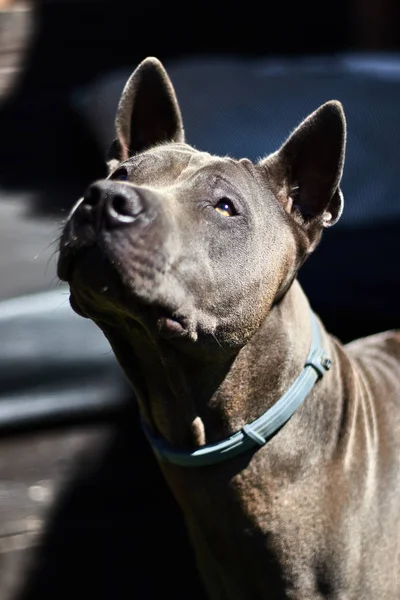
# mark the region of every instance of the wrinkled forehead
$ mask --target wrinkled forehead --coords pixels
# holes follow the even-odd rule
[[[128,169],[130,180],[137,185],[147,185],[153,187],[167,187],[177,184],[206,181],[212,178],[221,178],[241,188],[246,187],[256,180],[256,168],[249,159],[235,160],[228,157],[218,157],[197,150],[188,145],[174,143],[158,146],[131,158],[122,164]]]

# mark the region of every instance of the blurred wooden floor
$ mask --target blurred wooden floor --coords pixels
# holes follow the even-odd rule
[[[81,469],[84,452],[92,448],[106,436],[105,428],[88,429],[82,426],[64,431],[52,432],[16,436],[0,441],[0,600],[13,600],[18,596],[19,590],[25,586],[32,562],[40,546],[40,541],[57,500],[66,488],[79,462]]]

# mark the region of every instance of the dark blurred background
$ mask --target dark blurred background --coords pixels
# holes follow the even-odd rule
[[[400,5],[396,0],[274,1],[235,3],[218,0],[145,2],[110,0],[52,0],[32,1],[0,0],[0,300],[0,600],[50,600],[171,597],[177,600],[204,598],[182,521],[140,430],[135,404],[105,341],[91,324],[71,314],[67,290],[56,286],[55,261],[58,234],[65,214],[91,181],[104,174],[104,155],[113,135],[112,124],[119,93],[129,73],[146,55],[155,55],[166,64],[180,99],[188,140],[203,150],[254,158],[275,150],[297,123],[324,101],[335,97],[343,102],[348,119],[348,150],[343,183],[346,210],[338,226],[326,232],[320,247],[299,275],[313,306],[330,330],[344,341],[400,325],[399,295],[400,289],[400,143]]]

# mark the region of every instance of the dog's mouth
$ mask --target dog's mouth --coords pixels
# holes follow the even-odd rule
[[[185,318],[181,316],[173,315],[168,314],[164,309],[159,312],[161,313],[157,320],[157,326],[159,334],[162,338],[170,340],[180,338],[189,337],[189,330],[187,322]]]

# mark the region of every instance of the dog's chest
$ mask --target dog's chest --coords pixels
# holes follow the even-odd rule
[[[213,495],[201,494],[197,487],[197,510],[184,510],[190,535],[198,561],[200,571],[211,598],[229,600],[280,600],[286,598],[310,600],[322,598],[324,593],[330,593],[335,599],[334,590],[339,584],[341,569],[341,560],[335,561],[335,552],[327,551],[325,544],[327,531],[320,536],[324,516],[319,508],[322,504],[315,493],[312,502],[313,490],[303,482],[299,488],[284,492],[283,486],[262,480],[258,485],[249,485],[247,494],[242,493],[243,477],[237,482],[231,480],[228,494],[219,493],[215,488]],[[300,497],[303,501],[293,500]],[[208,486],[209,493],[213,486]]]
[[[193,541],[201,572],[210,594],[211,598],[231,600],[278,600],[293,598],[297,600],[317,600],[328,594],[333,598],[337,597],[333,594],[340,586],[340,560],[336,563],[331,553],[328,557],[328,552],[302,524],[297,526],[281,516],[273,520],[265,513],[266,523],[260,515],[260,523],[243,523],[243,527],[234,528],[220,522],[218,529],[216,524],[214,532],[208,531],[195,536]],[[225,537],[221,534],[221,529],[230,528]],[[220,543],[224,537],[226,543]]]

